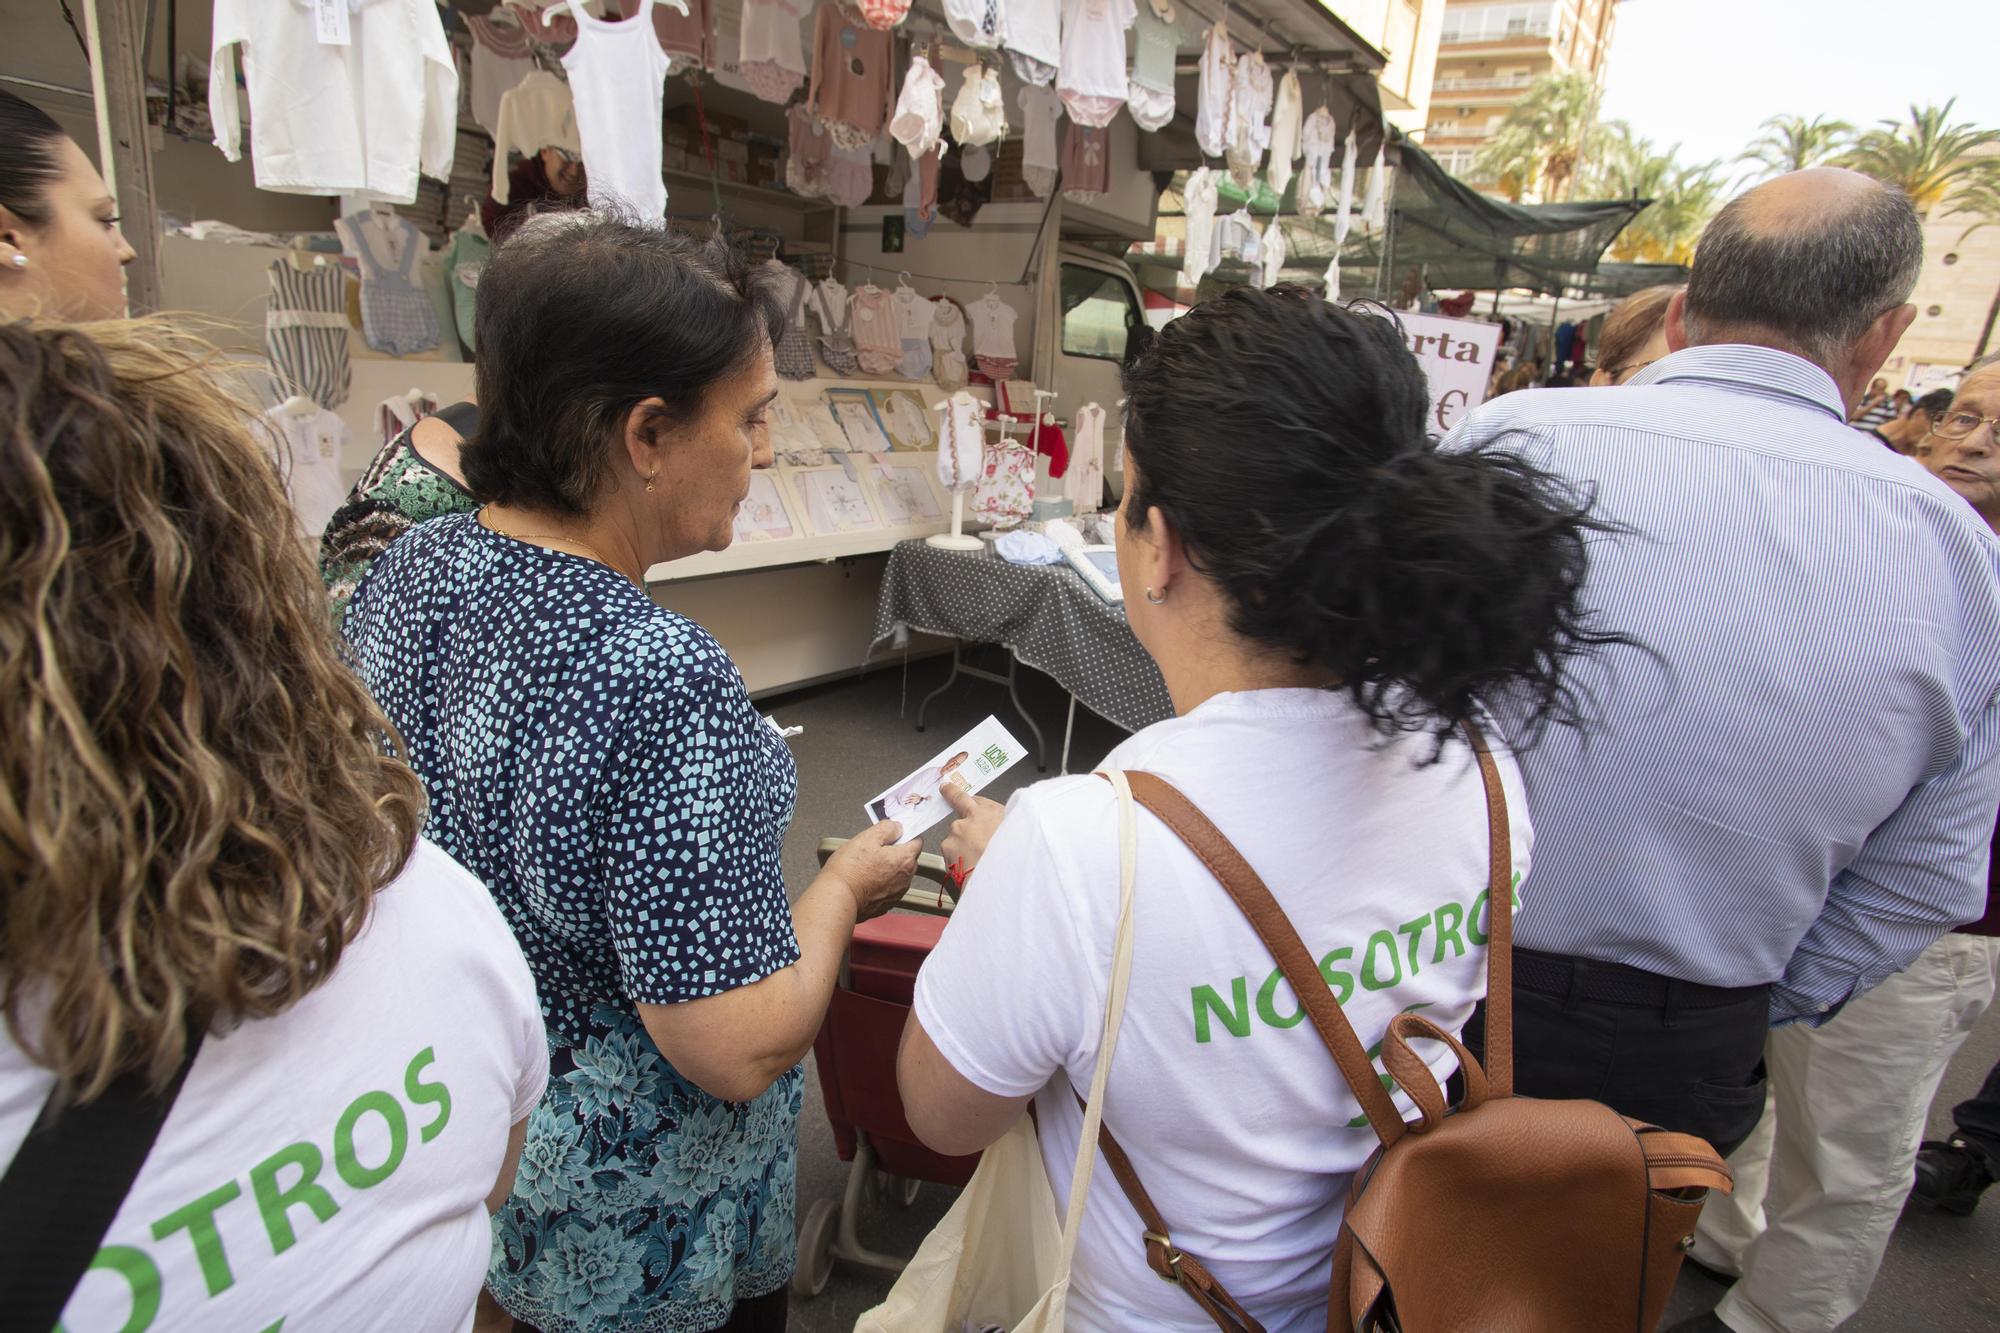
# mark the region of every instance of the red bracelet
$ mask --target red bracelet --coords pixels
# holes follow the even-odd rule
[[[965,868],[962,858],[948,867],[947,871],[955,886],[962,888],[972,872]]]

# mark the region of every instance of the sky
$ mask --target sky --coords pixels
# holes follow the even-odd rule
[[[1719,158],[1728,166],[1757,134],[1760,122],[1774,114],[1829,115],[1866,128],[1881,118],[1907,118],[1908,107],[1959,98],[1951,119],[2000,128],[2000,0],[1623,0],[1606,77],[1605,117],[1623,119],[1660,149],[1681,142],[1680,160],[1689,163]]]

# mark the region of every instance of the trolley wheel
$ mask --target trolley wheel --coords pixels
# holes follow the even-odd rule
[[[793,1295],[803,1298],[817,1297],[823,1291],[829,1281],[833,1265],[832,1247],[835,1235],[838,1210],[837,1203],[828,1199],[820,1199],[813,1204],[805,1217],[798,1239],[795,1271],[790,1285]]]
[[[914,1205],[922,1183],[914,1178],[906,1178],[885,1172],[879,1172],[877,1182],[878,1195],[900,1209],[907,1209]]]

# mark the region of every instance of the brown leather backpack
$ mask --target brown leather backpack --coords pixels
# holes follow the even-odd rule
[[[1306,947],[1260,878],[1230,842],[1177,790],[1151,773],[1128,773],[1134,796],[1188,845],[1235,899],[1273,955],[1360,1103],[1382,1144],[1353,1178],[1332,1265],[1327,1326],[1330,1333],[1593,1333],[1654,1330],[1669,1297],[1707,1192],[1732,1187],[1730,1171],[1706,1141],[1623,1117],[1601,1103],[1520,1098],[1512,1090],[1510,842],[1506,804],[1496,767],[1478,728],[1467,724],[1488,799],[1490,924],[1485,1069],[1456,1038],[1422,1016],[1405,1012],[1391,1020],[1382,1047],[1383,1068],[1416,1104],[1420,1119],[1407,1125]],[[1217,1283],[1199,1259],[1181,1250],[1107,1126],[1099,1138],[1101,1150],[1142,1220],[1148,1266],[1179,1286],[1227,1333],[1262,1333],[1261,1325]],[[1409,1042],[1421,1038],[1444,1042],[1461,1061],[1466,1091],[1455,1108]]]

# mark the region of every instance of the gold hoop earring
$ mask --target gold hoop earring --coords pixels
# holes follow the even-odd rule
[[[1165,592],[1161,592],[1156,595],[1154,588],[1148,587],[1145,591],[1145,598],[1149,604],[1161,605],[1167,600]]]

